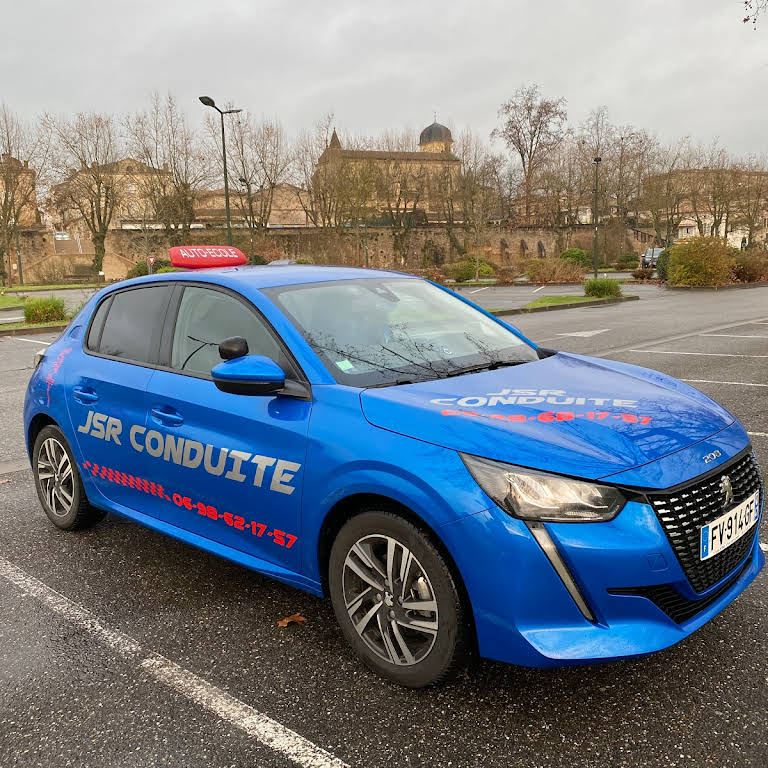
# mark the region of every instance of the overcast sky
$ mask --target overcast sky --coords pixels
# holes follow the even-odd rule
[[[203,93],[261,115],[278,116],[292,134],[331,110],[340,129],[361,135],[409,127],[418,133],[434,116],[458,130],[468,125],[485,137],[495,125],[498,105],[523,83],[538,82],[546,95],[566,97],[570,121],[578,124],[594,106],[605,105],[613,122],[644,127],[669,140],[686,134],[709,143],[716,136],[735,153],[768,151],[768,17],[757,31],[741,23],[742,0],[506,0],[444,1],[287,0],[1,0],[0,99],[27,118],[44,111],[60,114],[88,110],[125,112],[145,106],[153,90],[172,92],[194,120],[202,120],[203,110],[196,97]]]

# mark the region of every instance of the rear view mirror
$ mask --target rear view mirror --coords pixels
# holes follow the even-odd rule
[[[259,355],[247,355],[227,359],[215,366],[211,372],[214,383],[219,390],[230,393],[252,396],[271,394],[285,388],[285,372],[273,361],[267,357]]]

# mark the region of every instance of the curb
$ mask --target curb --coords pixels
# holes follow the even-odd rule
[[[502,316],[561,310],[585,307],[592,307],[609,305],[621,303],[628,301],[635,301],[641,298],[636,295],[618,298],[598,300],[568,304],[553,305],[530,308],[505,309],[489,311],[495,316]]]
[[[726,284],[718,287],[698,286],[665,286],[667,291],[716,291],[736,289],[750,289],[755,288],[768,287],[768,281],[760,281],[762,282]]]
[[[69,324],[57,324],[59,325],[54,325],[38,327],[3,329],[0,324],[0,336],[22,336],[40,334],[61,332],[67,328]]]
[[[16,312],[24,309],[23,304],[15,305],[0,308],[0,314],[5,313]]]

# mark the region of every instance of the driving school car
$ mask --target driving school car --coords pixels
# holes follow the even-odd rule
[[[61,529],[84,528],[111,511],[332,601],[343,635],[366,664],[389,679],[414,688],[443,681],[460,669],[469,653],[534,668],[645,655],[679,642],[717,614],[751,582],[765,563],[757,535],[765,498],[761,472],[744,428],[726,410],[697,390],[664,374],[629,364],[542,349],[507,324],[447,289],[413,276],[374,270],[307,266],[249,267],[235,248],[172,248],[172,262],[187,270],[121,282],[97,293],[39,359],[29,385],[24,411],[27,443],[41,505],[52,522]]]

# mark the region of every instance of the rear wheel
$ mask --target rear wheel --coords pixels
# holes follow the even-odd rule
[[[32,454],[32,463],[38,497],[45,513],[54,525],[63,530],[73,530],[85,528],[96,523],[104,517],[105,513],[91,506],[86,496],[77,464],[63,432],[55,424],[42,428],[35,441]]]
[[[329,567],[329,587],[335,613],[345,636],[361,659],[377,673],[402,685],[415,688],[438,684],[452,677],[463,665],[467,657],[469,632],[467,618],[458,590],[446,561],[424,532],[391,512],[371,510],[354,517],[344,525],[333,544]]]

